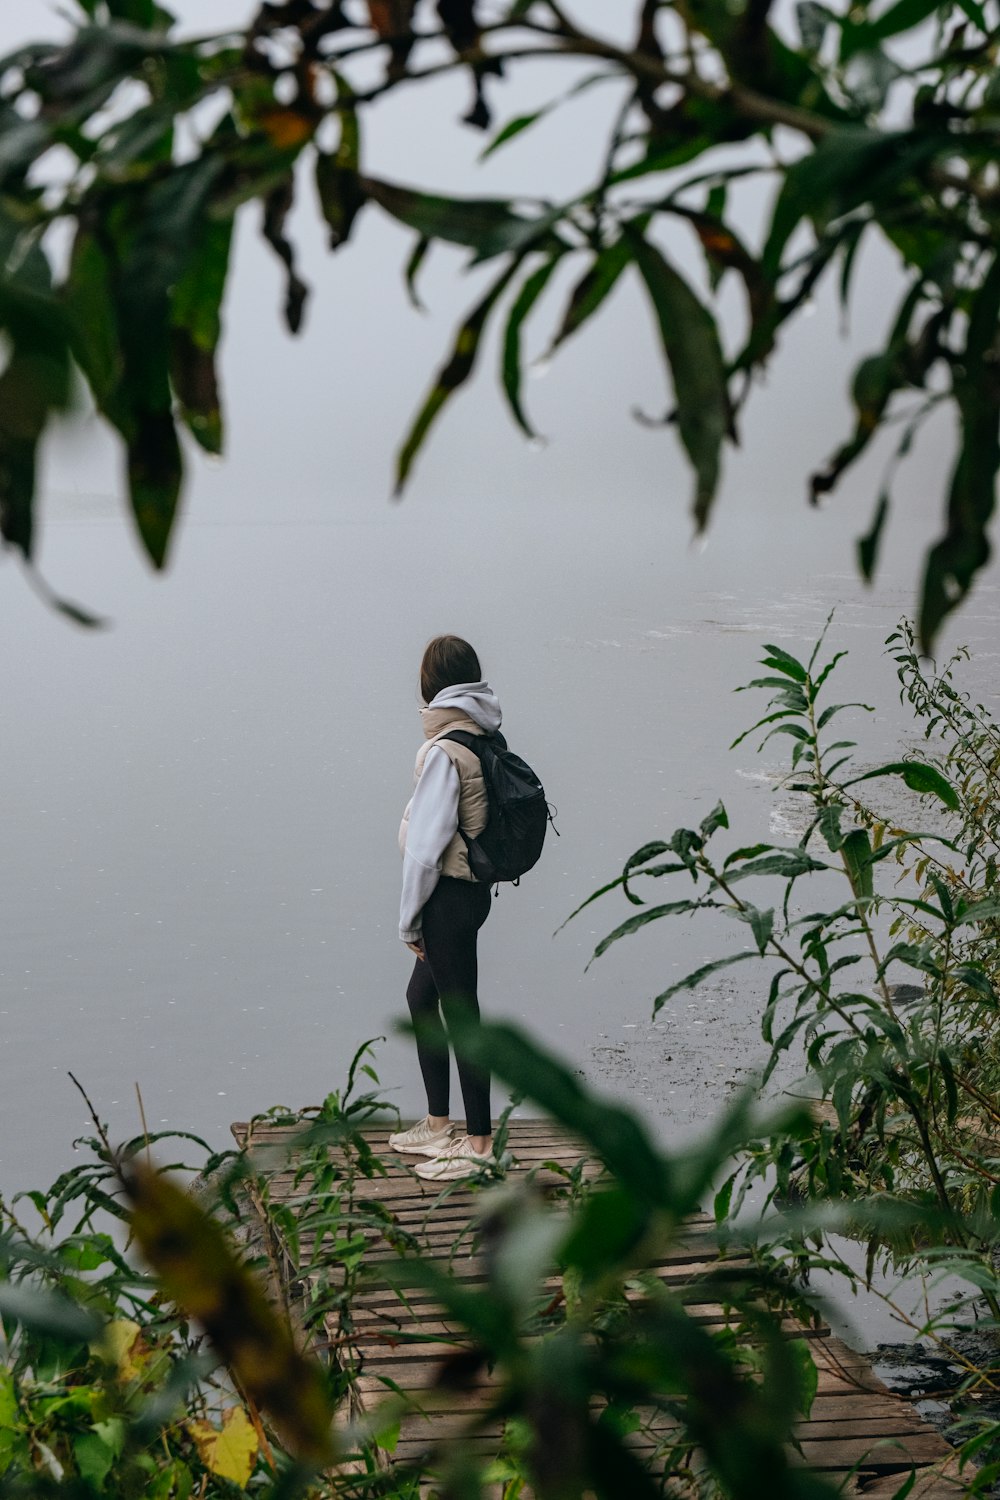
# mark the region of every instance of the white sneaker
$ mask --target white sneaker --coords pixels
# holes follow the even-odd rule
[[[450,1142],[453,1136],[455,1127],[450,1123],[443,1127],[432,1127],[427,1116],[406,1130],[392,1134],[388,1138],[387,1144],[392,1149],[399,1152],[432,1156],[438,1155]]]
[[[434,1159],[415,1167],[416,1174],[425,1180],[438,1181],[452,1180],[475,1176],[484,1167],[497,1165],[491,1147],[484,1152],[475,1151],[469,1136],[465,1135],[453,1140],[435,1154]]]

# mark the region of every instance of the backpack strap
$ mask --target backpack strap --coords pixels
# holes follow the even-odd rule
[[[433,743],[437,743],[443,740],[450,740],[460,744],[472,751],[482,760],[482,747],[487,744],[493,749],[507,750],[507,744],[502,734],[498,731],[492,734],[475,735],[463,730],[455,730],[436,736]]]
[[[483,751],[487,746],[494,751],[498,748],[507,749],[506,742],[498,732],[493,735],[486,734],[476,735],[467,731],[455,730],[435,736],[434,744],[444,740],[450,740],[472,751],[478,758],[488,798],[489,790],[483,760]],[[474,841],[459,824],[458,831],[468,850]]]

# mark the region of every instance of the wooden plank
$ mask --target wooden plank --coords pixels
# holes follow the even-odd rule
[[[950,1456],[942,1462],[917,1474],[915,1482],[907,1500],[953,1500],[967,1492],[969,1478],[961,1474],[953,1451],[949,1450]],[[889,1476],[879,1476],[860,1486],[856,1492],[867,1500],[887,1500],[895,1494],[900,1479]]]
[[[437,1388],[442,1361],[470,1344],[464,1331],[451,1325],[434,1299],[417,1281],[407,1288],[407,1266],[370,1218],[354,1227],[372,1242],[365,1260],[377,1277],[379,1265],[391,1266],[402,1290],[368,1281],[352,1302],[354,1326],[349,1345],[332,1318],[321,1341],[354,1370],[352,1409],[360,1413],[377,1404],[395,1386],[410,1394],[414,1409],[404,1418],[394,1455],[379,1454],[379,1463],[430,1463],[428,1451],[460,1434],[473,1452],[498,1453],[503,1441],[502,1425],[487,1415],[498,1384],[484,1367],[455,1391]],[[817,1369],[817,1394],[809,1417],[798,1426],[796,1462],[805,1462],[844,1484],[844,1496],[889,1497],[913,1466],[919,1475],[912,1500],[953,1500],[958,1492],[951,1449],[911,1406],[879,1382],[866,1358],[847,1348],[818,1318],[811,1327],[787,1317],[781,1326],[788,1336],[807,1337]],[[421,1159],[390,1153],[386,1143],[394,1121],[365,1129],[365,1138],[376,1154],[386,1152],[386,1174],[351,1182],[351,1197],[363,1221],[367,1205],[390,1214],[399,1230],[415,1238],[420,1256],[428,1256],[471,1291],[487,1282],[475,1216],[485,1208],[480,1184],[443,1185],[422,1181],[412,1169]],[[651,1269],[681,1296],[689,1285],[688,1312],[695,1321],[708,1328],[725,1327],[732,1317],[710,1287],[697,1284],[708,1272],[738,1271],[750,1263],[747,1255],[720,1256],[710,1215],[698,1214],[685,1235]],[[272,1204],[300,1214],[300,1271],[283,1251],[289,1278],[318,1279],[309,1268],[323,1250],[324,1226],[310,1221],[311,1196],[308,1175],[297,1172],[293,1153],[302,1126],[256,1126],[250,1141],[256,1160],[274,1165],[267,1187]],[[509,1146],[519,1176],[551,1194],[565,1184],[565,1176],[545,1163],[572,1170],[587,1153],[571,1136],[542,1120],[511,1121]],[[645,1412],[643,1425],[628,1441],[652,1468],[674,1429],[669,1413]],[[539,1283],[539,1300],[562,1289],[555,1274]],[[591,1182],[601,1174],[601,1163],[589,1158],[584,1172]],[[241,1146],[247,1140],[248,1126],[232,1127]],[[466,1429],[484,1421],[493,1423],[466,1437]],[[335,1223],[338,1237],[350,1226],[350,1218]],[[335,1265],[322,1273],[336,1283]]]

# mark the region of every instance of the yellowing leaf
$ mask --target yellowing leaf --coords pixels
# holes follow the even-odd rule
[[[91,1348],[115,1367],[120,1378],[128,1380],[137,1378],[142,1372],[142,1365],[148,1355],[141,1342],[141,1329],[139,1324],[129,1319],[116,1319],[108,1323],[100,1340]]]
[[[315,127],[315,122],[297,111],[289,109],[274,109],[261,112],[257,117],[257,123],[269,137],[273,145],[282,150],[299,146],[312,135]]]
[[[211,1473],[245,1487],[252,1473],[259,1448],[256,1431],[242,1408],[234,1407],[227,1410],[223,1418],[221,1430],[202,1420],[188,1421],[187,1428],[194,1441],[202,1461]]]
[[[271,1306],[256,1275],[240,1260],[219,1223],[178,1186],[137,1158],[132,1158],[122,1177],[132,1203],[131,1226],[136,1240],[155,1272],[165,1295],[202,1324],[214,1348],[255,1404],[271,1418],[283,1441],[294,1454],[323,1465],[332,1461],[331,1398],[324,1373],[316,1359],[300,1353],[287,1320]]]

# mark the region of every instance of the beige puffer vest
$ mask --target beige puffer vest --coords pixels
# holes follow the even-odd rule
[[[474,838],[485,828],[489,813],[486,789],[478,756],[465,746],[449,740],[439,740],[439,736],[455,729],[481,736],[483,728],[459,710],[447,707],[435,708],[424,707],[421,712],[426,740],[417,753],[414,775],[414,787],[419,779],[428,752],[435,743],[446,753],[459,775],[460,787],[458,814],[460,828]],[[470,869],[466,846],[461,834],[457,832],[444,851],[441,867],[442,875],[465,880],[476,880]],[[410,808],[409,803],[404,812],[399,832],[399,845],[401,853],[405,850]]]

